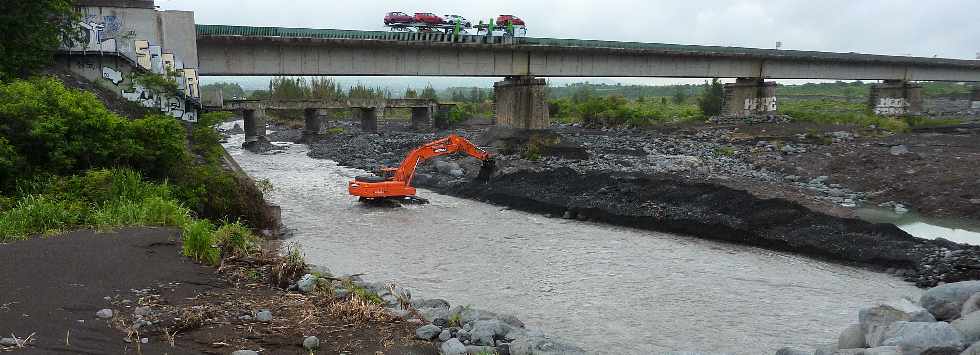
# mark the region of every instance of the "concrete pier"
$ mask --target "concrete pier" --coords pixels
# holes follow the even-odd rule
[[[314,108],[306,108],[304,111],[304,128],[302,135],[303,140],[323,134],[325,125],[324,115],[322,115],[322,110]]]
[[[450,128],[450,124],[449,120],[450,112],[455,106],[450,104],[438,104],[436,107],[436,112],[434,116],[433,125],[436,130],[446,130]]]
[[[980,85],[978,85],[973,87],[972,91],[971,100],[971,108],[974,110],[980,110]]]
[[[761,115],[775,114],[778,108],[775,91],[776,87],[776,82],[767,82],[758,78],[738,78],[735,83],[724,84],[724,93],[722,115],[728,117],[747,117]]]
[[[895,116],[920,114],[923,110],[922,85],[902,80],[886,80],[881,83],[871,85],[871,90],[869,104],[872,110],[876,115],[887,116]]]
[[[383,108],[367,107],[360,108],[353,108],[354,116],[355,119],[359,119],[360,123],[360,127],[363,132],[371,132],[373,133],[378,131],[378,121],[379,117],[383,117]]]
[[[411,118],[411,126],[413,130],[421,131],[426,130],[432,128],[433,122],[433,109],[430,107],[414,107],[410,109],[412,113]]]
[[[546,83],[545,79],[540,79],[529,76],[508,77],[503,81],[495,83],[494,87],[496,99],[496,125],[521,129],[546,129],[550,124],[550,118],[545,89]]]
[[[264,112],[260,110],[255,110],[247,109],[242,111],[245,136],[245,140],[244,144],[248,145],[257,141],[265,137],[266,129],[266,124]]]

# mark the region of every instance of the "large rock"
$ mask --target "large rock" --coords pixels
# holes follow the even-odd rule
[[[910,322],[900,321],[890,325],[884,335],[883,346],[898,346],[902,355],[916,355],[927,354],[931,355],[950,354],[958,354],[963,348],[964,343],[962,335],[948,323],[942,322]]]
[[[544,335],[539,331],[531,331],[518,337],[514,341],[510,343],[509,349],[511,355],[570,355],[587,354],[584,350],[562,340]]]
[[[834,344],[827,344],[819,346],[815,349],[814,354],[815,355],[833,355],[838,351],[838,347],[836,343]]]
[[[476,345],[495,346],[495,339],[501,339],[511,331],[511,327],[505,323],[498,320],[481,320],[473,322],[473,329],[469,332],[471,341]]]
[[[972,345],[959,355],[980,355],[980,342],[977,342]]]
[[[485,346],[467,345],[465,347],[467,355],[480,355],[493,354],[496,352],[496,348],[491,346]]]
[[[837,349],[850,349],[867,347],[867,341],[863,330],[861,324],[852,324],[843,330],[838,339]]]
[[[461,355],[466,354],[466,347],[457,339],[453,338],[443,343],[440,348],[442,355]]]
[[[927,290],[921,297],[919,303],[939,320],[949,320],[954,319],[960,315],[964,304],[969,298],[980,291],[980,281],[965,281],[940,286]]]
[[[929,312],[907,300],[903,299],[895,301],[887,302],[874,307],[863,309],[859,311],[859,321],[861,330],[865,336],[866,346],[875,347],[882,345],[884,339],[883,335],[890,325],[898,321],[917,322],[933,322],[936,320]]]
[[[952,322],[951,325],[963,335],[965,343],[974,343],[980,340],[980,312],[974,312]]]
[[[811,353],[807,351],[797,349],[789,347],[783,347],[785,348],[778,349],[775,354],[776,355],[811,355]]]
[[[432,324],[428,324],[418,328],[415,333],[417,338],[424,340],[430,340],[434,338],[441,333],[442,329],[438,326]]]
[[[315,290],[317,285],[318,279],[315,275],[311,274],[305,274],[297,283],[298,288],[300,292],[305,293],[310,293]]]
[[[964,317],[969,314],[975,312],[980,309],[980,293],[975,293],[966,300],[961,308],[960,317]]]
[[[864,355],[905,355],[897,346],[885,346],[883,347],[878,347],[864,350],[859,354]]]
[[[305,350],[310,351],[314,351],[319,349],[320,345],[320,340],[315,336],[309,336],[303,339],[303,346]]]

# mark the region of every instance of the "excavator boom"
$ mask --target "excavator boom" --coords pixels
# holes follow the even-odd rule
[[[386,168],[381,170],[393,173],[388,177],[366,176],[359,176],[349,183],[349,194],[366,199],[378,199],[412,197],[416,192],[411,183],[418,165],[423,162],[434,157],[458,153],[465,153],[484,162],[478,178],[483,179],[488,179],[494,168],[494,162],[491,154],[480,149],[464,138],[452,133],[451,135],[423,145],[413,150],[408,154],[397,168]]]

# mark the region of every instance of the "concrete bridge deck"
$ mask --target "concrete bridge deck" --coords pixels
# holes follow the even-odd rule
[[[806,51],[587,40],[513,37],[455,36],[438,33],[422,33],[212,25],[196,25],[201,75],[353,75],[446,76],[633,77],[748,77],[768,79],[840,79],[938,81],[980,81],[980,61],[968,60]]]

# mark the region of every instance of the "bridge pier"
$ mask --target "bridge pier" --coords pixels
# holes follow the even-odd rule
[[[412,129],[418,131],[430,129],[432,127],[433,115],[433,111],[431,107],[412,107],[411,125]]]
[[[376,133],[378,130],[378,121],[379,117],[383,117],[383,108],[367,107],[362,107],[360,108],[353,108],[354,118],[360,120],[360,129],[364,132]]]
[[[450,124],[449,120],[450,112],[456,105],[441,104],[437,104],[436,109],[436,113],[434,117],[433,125],[436,130],[447,130],[450,128]]]
[[[722,115],[728,117],[736,117],[740,118],[761,115],[775,114],[777,110],[777,102],[775,92],[776,86],[776,82],[767,82],[759,78],[737,78],[735,83],[724,84],[724,90]]]
[[[922,86],[916,83],[912,83],[904,80],[885,80],[881,83],[871,85],[871,90],[869,104],[871,108],[876,115],[887,116],[898,116],[912,114],[920,114],[923,110]]]
[[[314,108],[306,108],[304,111],[304,129],[302,133],[302,140],[307,142],[310,138],[324,134],[324,116],[320,114],[321,110]]]
[[[972,90],[971,101],[971,109],[976,110],[980,110],[980,85],[975,85]]]
[[[265,137],[266,131],[266,120],[263,110],[245,109],[242,112],[245,136],[245,140],[243,144],[243,148],[247,148],[259,141],[268,139]]]
[[[546,129],[550,124],[550,117],[546,100],[546,80],[529,76],[509,76],[503,81],[495,83],[494,87],[496,100],[496,125],[522,129]]]

